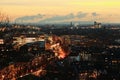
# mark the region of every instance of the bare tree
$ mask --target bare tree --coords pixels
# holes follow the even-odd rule
[[[0,13],[0,26],[4,25],[8,25],[9,23],[9,17],[1,12]]]

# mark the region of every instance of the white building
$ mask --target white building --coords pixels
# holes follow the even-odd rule
[[[44,35],[40,35],[34,34],[35,35],[31,34],[27,34],[25,35],[15,35],[13,38],[13,44],[17,43],[18,44],[23,45],[27,43],[30,43],[38,41],[45,41],[45,39]]]

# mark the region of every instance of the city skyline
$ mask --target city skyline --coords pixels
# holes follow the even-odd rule
[[[0,7],[1,11],[9,16],[11,21],[13,21],[17,19],[15,18],[20,18],[26,16],[35,16],[39,14],[42,15],[47,15],[43,18],[39,20],[43,20],[47,18],[47,20],[50,18],[56,18],[65,17],[69,15],[70,16],[75,16],[71,18],[68,20],[73,21],[73,20],[75,21],[79,20],[84,21],[92,21],[97,20],[101,22],[108,22],[119,23],[120,21],[119,22],[120,17],[120,13],[118,12],[120,9],[119,4],[120,6],[120,1],[118,0],[103,0],[99,1],[95,0],[63,0],[58,1],[56,0],[49,0],[51,1],[45,0],[35,0],[37,1],[31,0],[23,0],[25,1],[17,0],[11,0],[13,1],[5,0],[1,0],[0,3]],[[67,21],[68,19],[64,20],[64,19],[60,21],[59,19],[58,22],[64,21]],[[78,16],[78,15],[83,17],[75,17]],[[54,17],[57,15],[59,17]]]

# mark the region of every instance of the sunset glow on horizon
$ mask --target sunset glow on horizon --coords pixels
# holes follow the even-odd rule
[[[101,1],[95,0],[1,0],[0,3],[0,11],[6,14],[8,14],[13,21],[16,18],[23,16],[29,16],[38,14],[55,15],[65,15],[71,13],[76,14],[81,11],[86,13],[90,13],[95,12],[99,14],[103,14],[101,15],[104,16],[109,17],[105,15],[112,15],[112,17],[114,21],[115,22],[119,22],[120,16],[119,9],[120,11],[120,0],[99,0]]]

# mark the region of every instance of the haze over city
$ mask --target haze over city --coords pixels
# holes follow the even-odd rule
[[[96,20],[101,22],[112,23],[119,23],[120,21],[119,22],[120,17],[120,13],[118,12],[120,9],[120,1],[118,0],[84,0],[34,0],[1,0],[0,3],[0,11],[4,13],[10,17],[11,22],[50,22],[48,21],[55,22],[72,21],[94,21]]]
[[[120,11],[120,0],[0,0],[0,80],[120,80]]]

